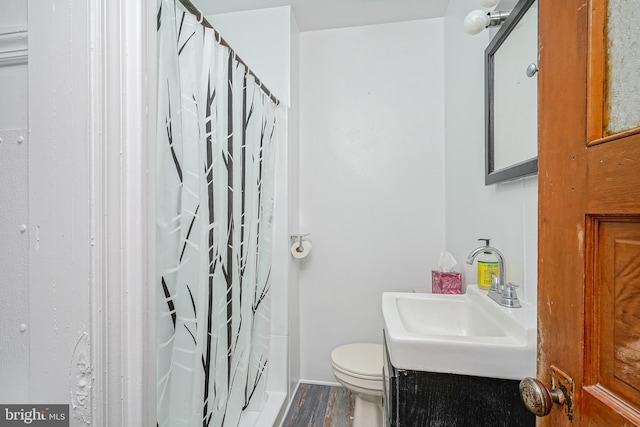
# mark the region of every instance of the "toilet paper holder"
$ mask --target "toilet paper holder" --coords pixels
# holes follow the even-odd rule
[[[307,234],[295,234],[290,236],[290,239],[293,240],[298,239],[299,246],[300,244],[301,246],[304,238],[310,235],[310,233],[305,233]]]
[[[304,258],[308,256],[312,246],[310,242],[303,239],[311,234],[298,234],[290,236],[290,238],[293,242],[290,247],[290,251],[293,257],[299,259]]]

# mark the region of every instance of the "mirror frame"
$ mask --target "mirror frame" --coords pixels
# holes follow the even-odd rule
[[[494,73],[495,69],[494,56],[498,50],[536,0],[519,0],[485,50],[485,185],[508,181],[538,173],[538,157],[535,157],[495,171],[494,125],[495,120],[494,105]]]

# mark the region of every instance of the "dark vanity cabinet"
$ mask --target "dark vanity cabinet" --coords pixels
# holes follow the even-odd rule
[[[384,343],[384,365],[383,369],[384,381],[383,410],[385,427],[416,427],[439,426],[500,427],[535,426],[535,416],[527,411],[520,400],[518,386],[520,381],[442,373],[396,369],[391,363],[385,338]]]

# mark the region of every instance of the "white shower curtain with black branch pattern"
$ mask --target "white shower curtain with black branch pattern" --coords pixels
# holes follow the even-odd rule
[[[238,426],[244,410],[260,409],[262,403],[269,349],[271,265],[276,105],[261,89],[244,65],[237,60],[233,51],[219,43],[213,30],[205,27],[178,0],[160,0],[158,7],[157,225],[158,301],[157,417],[159,426]]]

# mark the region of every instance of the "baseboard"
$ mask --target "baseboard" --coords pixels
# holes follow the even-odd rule
[[[335,382],[319,381],[313,380],[301,379],[298,384],[298,387],[300,383],[316,385],[331,386],[335,386],[342,387],[341,383]]]

